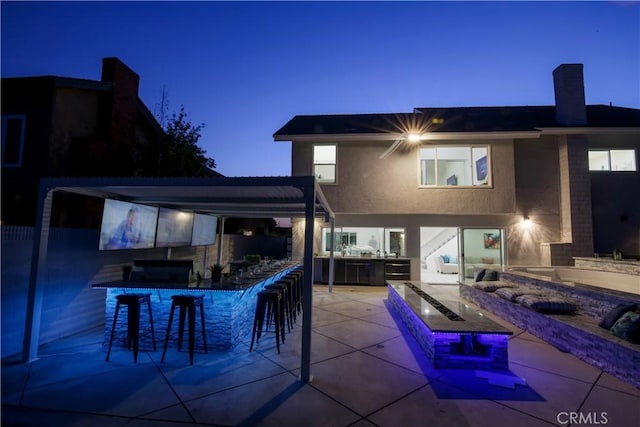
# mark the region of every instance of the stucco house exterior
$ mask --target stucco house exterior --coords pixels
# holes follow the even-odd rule
[[[274,134],[275,141],[292,141],[292,175],[315,175],[335,213],[336,240],[333,247],[335,256],[398,257],[411,260],[411,280],[420,280],[421,270],[436,268],[429,260],[436,255],[458,264],[457,270],[462,277],[472,277],[473,268],[481,264],[516,265],[571,265],[574,257],[592,257],[596,253],[611,254],[614,248],[637,258],[640,252],[640,174],[638,170],[640,146],[640,110],[606,105],[586,105],[582,64],[562,64],[553,71],[555,106],[531,106],[434,108],[415,108],[411,113],[295,116]],[[328,224],[317,223],[315,251],[319,257],[330,255]],[[301,251],[296,236],[301,224],[293,222],[294,254]]]

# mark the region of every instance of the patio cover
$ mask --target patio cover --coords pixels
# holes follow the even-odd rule
[[[293,177],[253,177],[167,178],[43,178],[40,183],[31,269],[28,294],[22,361],[27,362],[37,359],[37,355],[42,305],[42,293],[46,272],[51,206],[54,192],[66,192],[102,198],[109,198],[151,205],[213,214],[224,217],[301,217],[305,219],[305,239],[303,263],[305,267],[303,300],[304,306],[301,363],[301,381],[310,382],[311,299],[313,279],[313,239],[315,218],[320,216],[334,228],[334,214],[327,202],[314,176],[297,176]]]

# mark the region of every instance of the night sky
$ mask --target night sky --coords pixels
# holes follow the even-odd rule
[[[552,71],[560,63],[584,63],[586,103],[640,108],[640,2],[595,1],[583,2],[344,2],[10,2],[1,2],[1,77],[52,75],[100,80],[102,57],[118,57],[141,76],[139,97],[155,113],[165,86],[171,113],[184,106],[194,124],[205,123],[200,145],[217,161],[218,171],[228,176],[290,175],[290,143],[273,141],[272,134],[296,114],[384,113],[409,112],[415,107],[550,105],[554,103]]]

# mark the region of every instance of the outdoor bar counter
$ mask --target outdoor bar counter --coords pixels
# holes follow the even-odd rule
[[[204,295],[204,308],[207,346],[208,350],[228,351],[237,346],[246,335],[250,336],[256,301],[256,295],[264,286],[274,282],[301,265],[296,262],[288,262],[280,264],[253,276],[245,278],[239,281],[223,279],[218,283],[212,283],[210,279],[204,279],[199,282],[181,283],[161,281],[118,281],[94,284],[93,289],[106,289],[105,304],[105,330],[103,348],[107,348],[109,341],[115,308],[117,295],[129,293],[150,293],[156,344],[160,350],[164,340],[172,302],[171,296],[181,294]],[[153,349],[147,308],[143,306],[140,311],[140,350]],[[114,345],[124,344],[127,333],[126,309],[120,309]],[[200,314],[196,311],[196,350],[204,351],[200,330]],[[177,340],[178,328],[178,314],[176,309],[171,330],[171,340]]]

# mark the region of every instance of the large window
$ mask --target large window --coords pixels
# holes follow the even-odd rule
[[[313,172],[319,183],[336,183],[336,145],[314,145],[313,158]]]
[[[17,167],[22,165],[22,159],[24,140],[25,125],[26,117],[19,115],[8,115],[2,116],[1,131],[2,167]]]
[[[636,153],[634,149],[603,149],[601,150],[589,150],[588,155],[590,171],[637,171],[636,160]]]
[[[487,146],[434,146],[419,149],[420,169],[420,186],[473,186],[488,185],[491,173]]]
[[[405,256],[405,232],[404,228],[362,227],[336,227],[335,232],[335,245],[334,252],[336,255],[351,256],[393,256],[396,254],[399,256]],[[322,239],[322,255],[328,255],[331,250],[330,228],[323,228]]]

